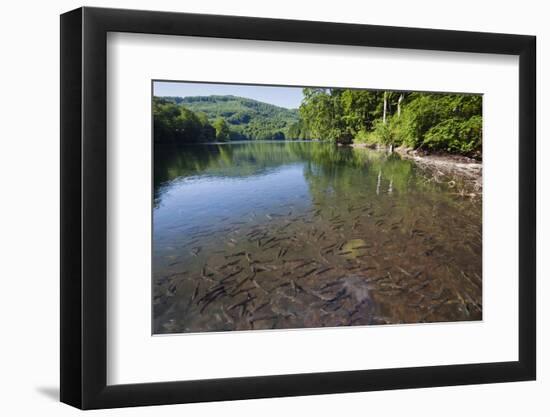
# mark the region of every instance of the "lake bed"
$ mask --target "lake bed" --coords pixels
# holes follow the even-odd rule
[[[397,155],[365,149],[354,149],[316,142],[257,142],[173,146],[155,145],[153,232],[153,328],[154,334],[237,330],[276,329],[464,321],[482,319],[482,195],[470,192],[468,182],[429,170]]]

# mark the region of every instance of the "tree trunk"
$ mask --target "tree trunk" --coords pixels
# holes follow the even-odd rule
[[[383,109],[383,123],[386,124],[387,108],[387,93],[385,90],[384,94]]]
[[[397,107],[397,111],[398,117],[399,118],[401,114],[401,103],[404,98],[404,95],[402,94],[400,94],[398,101]]]

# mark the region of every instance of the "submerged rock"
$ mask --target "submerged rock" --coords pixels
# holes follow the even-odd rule
[[[342,247],[342,252],[346,258],[353,259],[363,254],[364,254],[364,250],[368,247],[364,239],[351,239],[345,243]]]

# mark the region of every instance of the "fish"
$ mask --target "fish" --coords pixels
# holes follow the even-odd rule
[[[322,269],[321,269],[317,271],[315,275],[320,275],[325,273],[329,271],[335,269],[332,267],[327,267]]]
[[[227,308],[230,310],[234,309],[238,307],[244,306],[256,298],[256,296],[249,296],[244,300],[240,302],[233,304]]]
[[[177,291],[177,286],[176,284],[172,284],[166,291],[166,295],[171,297],[175,295]]]
[[[224,282],[237,275],[241,273],[241,272],[245,269],[241,267],[235,271],[229,274],[220,280],[220,282]]]
[[[310,275],[318,269],[316,268],[314,268],[310,270],[298,277],[297,278],[297,279],[301,279],[306,277]]]
[[[165,276],[160,279],[165,280],[170,280],[175,277],[180,276],[186,275],[189,272],[187,271],[179,271],[181,272],[176,272]]]
[[[269,246],[265,246],[262,248],[262,252],[263,250],[264,252],[277,247],[279,246],[279,243],[276,242],[271,245]]]
[[[263,243],[263,246],[265,246],[276,239],[277,238],[273,237],[267,240],[267,241]]]
[[[283,231],[284,230],[291,225],[291,223],[287,223],[287,224],[279,228],[279,231]]]
[[[397,265],[395,267],[406,275],[410,277],[412,277],[412,274],[411,274],[407,271],[401,267]]]
[[[242,293],[248,293],[248,292],[256,289],[258,287],[250,287],[246,288],[242,288],[244,289],[228,294],[233,297],[238,295]]]
[[[192,235],[193,238],[198,240],[199,239],[201,238],[210,236],[216,233],[216,231],[210,231],[212,232],[199,233]]]
[[[221,287],[207,292],[202,297],[197,300],[197,304],[206,303],[213,298],[217,298],[217,296],[225,293],[225,289],[222,285]]]
[[[270,302],[269,301],[262,303],[260,306],[256,307],[252,313],[253,313],[253,314],[257,312],[266,306],[270,304]]]
[[[340,277],[335,281],[328,283],[325,284],[319,289],[323,290],[333,286],[341,284],[341,278],[345,278],[344,277]]]
[[[195,300],[198,295],[200,286],[200,281],[199,281],[196,286],[191,298],[191,301]]]
[[[208,305],[209,305],[216,300],[219,296],[223,294],[225,292],[221,291],[223,292],[216,293],[213,297],[210,298],[205,302],[204,303],[200,310],[201,315],[202,314]]]
[[[277,320],[279,316],[275,315],[265,315],[267,316],[262,316],[255,318],[257,317],[253,317],[249,320],[253,323],[254,323],[257,321],[273,320]]]
[[[181,247],[187,247],[185,246],[195,245],[201,241],[201,239],[197,238],[195,238],[190,241],[185,243],[186,244],[182,244]],[[177,248],[170,248],[170,250],[174,250]]]
[[[239,288],[247,281],[254,278],[255,274],[256,273],[252,273],[252,274],[247,276],[240,281],[238,281],[234,288],[235,290]]]
[[[335,244],[332,244],[328,246],[324,247],[321,248],[322,251],[326,251],[326,250],[335,248],[337,246],[336,242]]]
[[[234,257],[241,256],[245,255],[245,252],[243,251],[235,253],[234,254],[226,255],[225,258],[230,258]]]
[[[386,279],[388,279],[390,278],[386,275],[382,275],[384,276],[375,277],[366,279],[365,282],[367,283],[371,283],[379,281]]]
[[[261,290],[265,293],[267,294],[269,292],[264,288],[253,278],[252,277],[251,281],[255,286],[257,288]]]
[[[307,261],[302,263],[297,266],[294,267],[294,269],[299,269],[303,267],[311,264],[315,262],[314,260],[309,260],[311,261]]]
[[[428,281],[426,281],[416,286],[411,288],[409,291],[410,292],[416,292],[421,290],[428,286],[431,283]]]
[[[326,263],[329,263],[328,259],[324,256],[321,250],[319,250],[319,257],[322,258],[320,259]]]
[[[227,263],[221,267],[219,268],[225,268],[231,266],[233,266],[239,263],[240,261],[240,259],[237,259],[237,260],[229,262],[230,263]]]

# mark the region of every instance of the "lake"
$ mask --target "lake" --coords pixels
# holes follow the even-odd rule
[[[249,142],[180,146],[156,145],[154,159],[153,256],[153,330],[154,334],[215,331],[301,328],[481,320],[482,314],[482,196],[464,193],[468,183],[433,172],[395,154],[315,142],[280,142]]]

